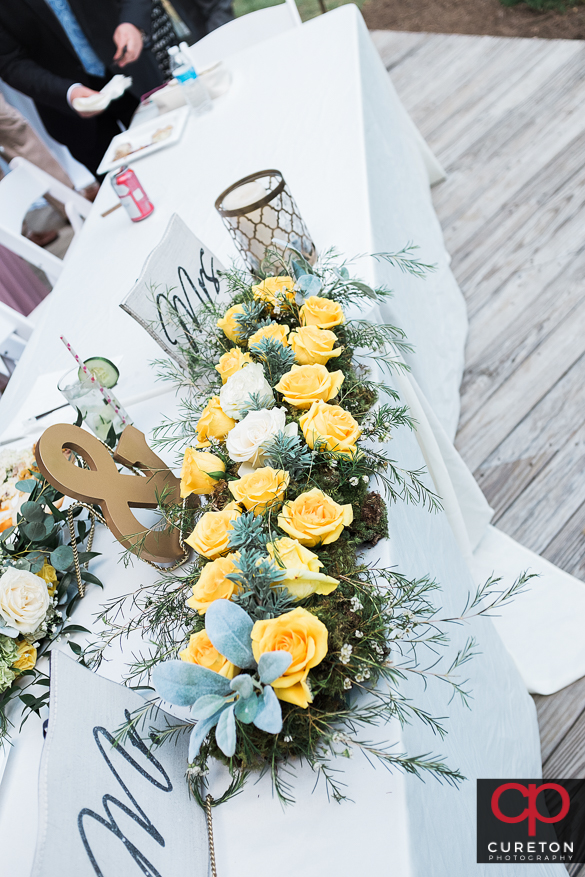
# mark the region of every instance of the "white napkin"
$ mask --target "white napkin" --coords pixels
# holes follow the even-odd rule
[[[109,104],[113,100],[120,98],[125,91],[132,83],[132,78],[121,74],[117,74],[102,88],[100,92],[92,96],[84,97],[77,97],[72,100],[72,105],[75,110],[82,112],[94,112],[104,110]]]

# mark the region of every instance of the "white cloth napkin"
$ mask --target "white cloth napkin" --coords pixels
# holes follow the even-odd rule
[[[72,105],[75,110],[82,112],[94,112],[104,110],[109,104],[113,100],[120,98],[125,91],[132,83],[132,78],[121,74],[117,74],[102,88],[100,92],[94,95],[86,97],[77,97],[72,100]]]

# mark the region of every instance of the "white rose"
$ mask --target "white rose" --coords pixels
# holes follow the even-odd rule
[[[23,634],[31,633],[36,630],[44,619],[49,607],[49,596],[46,581],[28,571],[20,570],[10,567],[0,578],[0,614],[8,624]]]
[[[286,419],[286,411],[283,407],[249,412],[228,434],[226,440],[226,445],[229,456],[234,462],[249,463],[253,469],[264,465],[264,453],[262,445],[282,431],[287,435],[296,435],[298,431],[298,425],[294,422],[285,427]]]
[[[220,405],[225,414],[236,420],[241,420],[240,409],[244,407],[251,394],[258,394],[261,399],[265,397],[274,398],[272,390],[264,375],[264,371],[261,363],[253,363],[229,377],[220,390]]]

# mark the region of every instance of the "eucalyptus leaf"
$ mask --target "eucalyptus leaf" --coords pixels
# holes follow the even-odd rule
[[[0,616],[0,634],[15,639],[19,634],[18,630],[5,623],[3,619]]]
[[[219,712],[213,716],[205,720],[198,721],[190,736],[188,758],[189,763],[192,763],[198,755],[202,744],[209,731],[216,725],[219,719]]]
[[[21,481],[17,482],[15,486],[17,490],[23,493],[30,493],[34,490],[37,485],[37,481],[33,479],[28,479]]]
[[[251,646],[251,633],[254,623],[248,614],[238,605],[227,600],[216,600],[208,608],[205,620],[205,629],[211,642],[218,652],[239,668],[252,668],[256,666]]]
[[[73,563],[74,561],[74,557],[72,549],[70,546],[60,545],[50,554],[50,562],[53,567],[59,571],[66,572]]]
[[[239,698],[235,706],[234,712],[237,719],[244,724],[249,724],[254,721],[258,708],[258,699],[255,695],[246,699]]]
[[[304,267],[300,263],[293,259],[291,261],[291,265],[294,276],[296,280],[301,279],[299,278],[308,273]]]
[[[318,295],[322,288],[322,282],[315,274],[303,274],[297,281],[296,286],[306,295],[312,296],[313,295]]]
[[[45,538],[47,534],[44,523],[36,522],[21,524],[20,529],[29,540],[33,542],[41,540]]]
[[[254,687],[251,676],[244,674],[240,674],[231,680],[230,686],[233,691],[237,691],[242,699],[247,699],[254,693]]]
[[[262,696],[259,699],[259,704],[257,713],[254,719],[254,725],[267,733],[276,734],[282,730],[282,712],[280,703],[272,687],[268,685],[264,689]]]
[[[40,503],[28,501],[23,503],[20,509],[21,515],[29,522],[44,522],[46,515],[43,507]]]
[[[262,654],[258,663],[258,670],[261,682],[268,684],[272,683],[286,672],[292,662],[292,656],[289,652],[283,651],[274,651]]]
[[[223,753],[229,758],[234,754],[236,746],[236,724],[234,714],[234,705],[228,709],[223,711],[220,716],[215,732],[215,736],[217,744]]]
[[[174,660],[157,664],[153,670],[152,681],[157,693],[164,699],[176,705],[185,706],[191,706],[199,698],[207,694],[226,695],[231,692],[229,680],[213,671],[203,667],[178,660]]]
[[[191,717],[199,720],[209,718],[217,713],[226,707],[230,705],[225,698],[218,695],[210,694],[198,698],[191,708],[190,713]]]

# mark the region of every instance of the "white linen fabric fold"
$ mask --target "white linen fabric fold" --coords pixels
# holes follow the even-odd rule
[[[86,97],[77,97],[72,100],[72,105],[74,109],[80,112],[94,112],[103,111],[114,100],[118,99],[132,85],[132,78],[121,74],[116,74],[112,78],[97,94]]]

